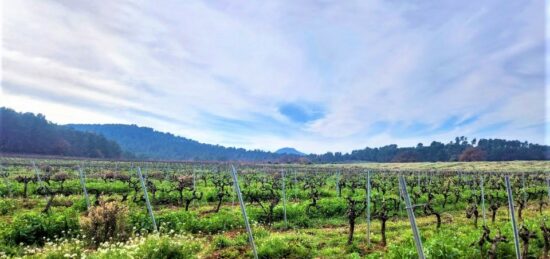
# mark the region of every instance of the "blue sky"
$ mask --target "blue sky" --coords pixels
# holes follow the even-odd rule
[[[548,43],[545,15],[550,9],[541,0],[525,1],[257,1],[19,1],[2,2],[2,79],[1,104],[22,111],[40,112],[56,123],[130,123],[151,127],[208,143],[269,150],[290,146],[305,152],[348,151],[365,147],[392,144],[410,146],[435,140],[447,142],[458,136],[518,139],[539,143],[549,143],[549,110],[545,63],[549,61],[545,48]]]

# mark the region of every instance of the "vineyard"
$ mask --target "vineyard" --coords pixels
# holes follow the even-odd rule
[[[412,163],[307,165],[96,161],[76,160],[54,160],[23,158],[2,158],[0,188],[0,257],[61,258],[353,258],[549,258],[550,244],[550,162]]]

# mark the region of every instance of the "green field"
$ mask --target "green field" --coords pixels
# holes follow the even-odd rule
[[[515,258],[515,247],[504,176],[510,176],[516,219],[520,237],[520,252],[531,258],[542,258],[549,248],[550,209],[549,162],[517,162],[434,163],[371,163],[316,165],[236,165],[239,182],[259,258],[419,258],[404,202],[400,195],[398,177],[404,176],[408,195],[413,205],[424,253],[427,258]],[[58,258],[252,258],[253,254],[228,164],[54,160],[35,160],[36,168],[28,158],[2,159],[2,178],[0,184],[0,257]],[[142,170],[158,232],[154,227],[146,205],[137,171],[138,167]],[[78,171],[79,166],[83,169],[90,205],[88,209]],[[370,244],[367,240],[367,215],[371,217]],[[367,171],[370,175],[370,194],[367,211]],[[481,190],[481,175],[484,183],[483,196]],[[484,224],[489,232],[484,236]]]

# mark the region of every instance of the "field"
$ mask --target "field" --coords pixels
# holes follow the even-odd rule
[[[3,158],[0,183],[0,257],[58,258],[253,258],[254,254],[241,209],[237,188],[241,191],[258,257],[263,258],[419,258],[405,200],[410,199],[422,245],[421,250],[427,258],[516,258],[512,217],[516,219],[518,231],[519,253],[525,258],[547,258],[550,238],[550,162],[532,162],[420,163],[301,165],[235,164],[239,188],[234,185],[231,165],[218,163],[125,162],[101,161],[53,160],[22,158]],[[510,214],[505,176],[509,177],[515,214]],[[405,182],[405,186],[399,184],[400,175]],[[148,211],[147,199],[152,207]],[[145,199],[143,186],[148,194]]]

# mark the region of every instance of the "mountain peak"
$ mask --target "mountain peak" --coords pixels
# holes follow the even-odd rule
[[[274,153],[278,154],[296,155],[302,156],[306,155],[306,154],[299,151],[294,148],[288,147],[286,147],[279,149]]]

